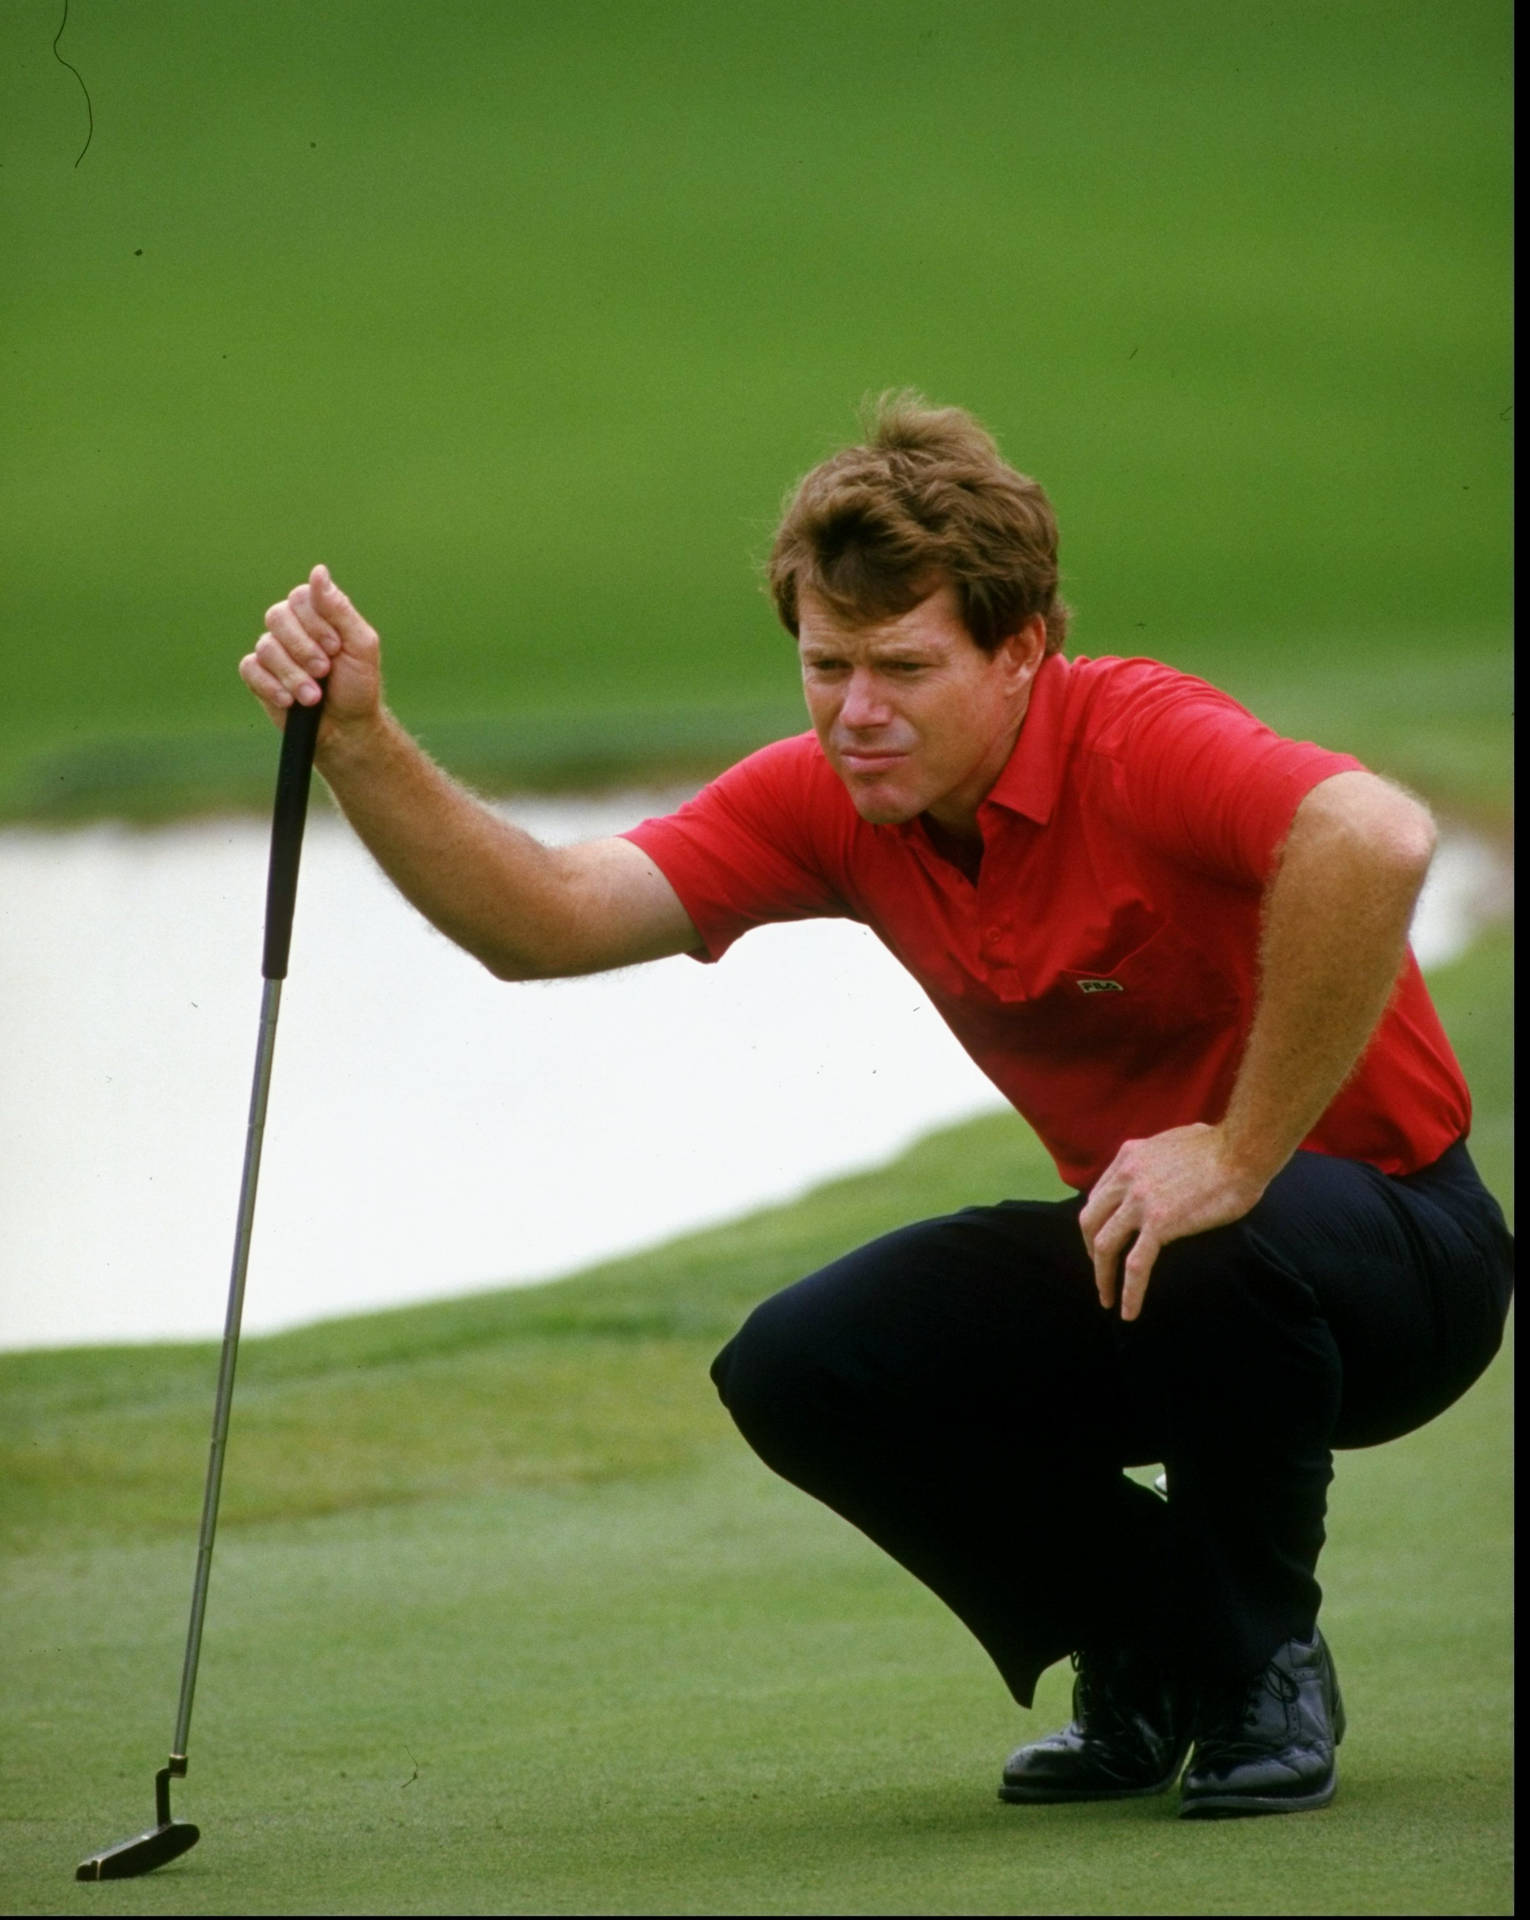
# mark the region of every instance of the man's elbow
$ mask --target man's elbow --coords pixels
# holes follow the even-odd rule
[[[498,983],[517,983],[545,977],[526,967],[524,963],[505,955],[479,953],[474,955]]]
[[[591,951],[590,943],[572,931],[566,930],[560,934],[545,934],[536,941],[525,937],[517,943],[486,940],[467,948],[498,982],[516,983],[573,978],[600,971],[611,963]]]
[[[1299,825],[1306,814],[1321,845],[1325,839],[1335,852],[1345,845],[1367,866],[1381,866],[1402,881],[1421,885],[1433,858],[1438,834],[1430,810],[1418,798],[1379,776],[1359,771],[1336,776],[1314,788],[1297,816]]]
[[[579,969],[560,965],[550,961],[541,962],[527,955],[496,949],[482,951],[473,949],[473,957],[478,959],[495,980],[502,983],[519,983],[567,977]]]
[[[1391,803],[1375,837],[1375,844],[1401,876],[1411,878],[1421,884],[1429,869],[1437,845],[1438,833],[1432,814],[1425,805],[1400,789],[1388,786],[1388,796]]]

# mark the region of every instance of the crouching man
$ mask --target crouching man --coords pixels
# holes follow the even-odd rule
[[[1070,1656],[1078,1670],[1070,1725],[1010,1755],[999,1792],[1016,1803],[1179,1793],[1187,1817],[1305,1811],[1332,1799],[1344,1715],[1315,1578],[1334,1452],[1411,1432],[1463,1393],[1496,1352],[1512,1291],[1512,1242],[1468,1155],[1469,1093],[1405,942],[1435,838],[1424,808],[1348,756],[1277,737],[1215,688],[1146,659],[1067,657],[1052,507],[967,414],[902,397],[884,405],[866,441],[827,460],[797,487],[773,545],[769,587],[798,649],[811,731],[756,752],[671,815],[581,847],[546,849],[449,781],[382,704],[377,635],[321,568],[274,608],[241,674],[274,717],[328,689],[317,761],[346,815],[409,900],[505,980],[580,974],[685,952],[711,962],[751,926],[820,915],[866,923],[922,985],[960,1043],[1039,1134],[1076,1198],[981,1205],[893,1232],[764,1301],[717,1358],[713,1380],[741,1432],[767,1465],[841,1514],[934,1591],[978,1638],[1022,1707],[1048,1665]],[[1166,1499],[1125,1471],[1163,1462]]]

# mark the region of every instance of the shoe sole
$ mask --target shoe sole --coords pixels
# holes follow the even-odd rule
[[[1048,1788],[1040,1783],[1029,1785],[1001,1783],[997,1797],[1006,1804],[1061,1804],[1147,1797],[1164,1793],[1178,1780],[1188,1754],[1188,1747],[1169,1772],[1158,1781],[1144,1786],[1091,1789]]]
[[[1149,1786],[1113,1789],[1049,1791],[1000,1785],[997,1797],[1006,1804],[1060,1804],[1148,1797],[1164,1793],[1173,1784],[1176,1776],[1171,1776],[1160,1782]]]
[[[1180,1808],[1179,1818],[1231,1818],[1301,1812],[1321,1809],[1333,1801],[1338,1781],[1332,1778],[1324,1787],[1311,1794],[1297,1797],[1262,1796],[1233,1794],[1207,1795],[1185,1801]]]

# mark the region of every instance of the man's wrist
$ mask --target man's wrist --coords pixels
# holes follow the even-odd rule
[[[1273,1141],[1268,1130],[1252,1127],[1229,1114],[1215,1128],[1223,1164],[1234,1179],[1261,1194],[1275,1176],[1287,1164],[1300,1142],[1288,1144]]]
[[[380,705],[363,715],[342,716],[327,711],[319,738],[315,763],[331,786],[344,781],[347,776],[374,769],[387,758],[399,739],[407,737],[386,706]]]

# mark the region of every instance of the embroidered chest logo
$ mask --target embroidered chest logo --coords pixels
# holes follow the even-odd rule
[[[1106,978],[1080,978],[1077,983],[1080,991],[1086,994],[1094,994],[1108,992],[1120,993],[1125,991],[1118,981]]]

